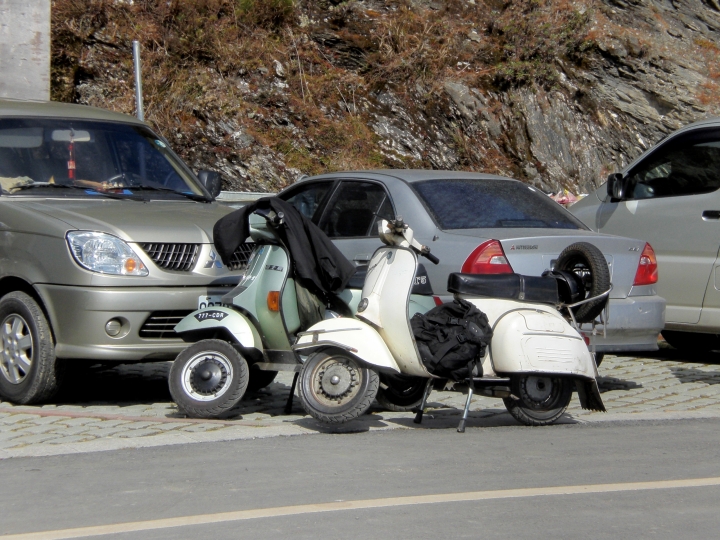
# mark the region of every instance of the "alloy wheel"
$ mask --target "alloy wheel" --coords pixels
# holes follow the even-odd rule
[[[31,369],[33,352],[32,336],[28,325],[24,318],[17,314],[11,314],[5,318],[0,329],[0,335],[2,342],[2,350],[0,358],[0,372],[11,384],[20,384],[27,376]]]

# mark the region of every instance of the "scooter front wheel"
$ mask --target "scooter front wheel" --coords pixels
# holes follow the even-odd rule
[[[228,342],[215,339],[208,339],[197,342],[181,352],[173,363],[170,371],[169,382],[170,393],[181,411],[193,418],[214,418],[219,417],[231,410],[242,398],[247,388],[249,375],[248,364],[241,354]]]
[[[552,424],[560,418],[567,408],[571,399],[574,384],[570,379],[531,375],[512,376],[511,383],[513,397],[503,398],[504,404],[512,416],[521,423],[530,426],[543,426]]]
[[[312,354],[303,365],[301,370],[298,391],[302,405],[306,412],[318,420],[327,423],[342,423],[355,419],[367,411],[376,397],[379,386],[379,378],[376,372],[362,365],[352,357],[339,350],[324,350]]]

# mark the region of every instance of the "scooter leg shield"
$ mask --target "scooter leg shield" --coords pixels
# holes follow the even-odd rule
[[[253,348],[263,351],[262,341],[254,325],[243,315],[234,309],[221,306],[214,306],[198,310],[188,315],[177,324],[174,329],[185,341],[197,341],[216,334],[220,330],[225,331],[231,335],[237,343],[246,348]]]
[[[371,368],[381,371],[400,373],[400,370],[392,354],[383,340],[376,330],[366,323],[355,319],[345,317],[324,320],[316,324],[304,332],[298,333],[298,338],[293,348],[296,353],[305,356],[314,351],[330,347],[342,349]]]

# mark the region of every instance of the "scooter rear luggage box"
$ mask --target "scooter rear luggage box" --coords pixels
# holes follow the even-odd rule
[[[559,303],[557,280],[551,277],[527,276],[519,274],[505,274],[489,275],[450,273],[448,280],[448,292],[476,296],[510,299],[526,302],[555,304]]]

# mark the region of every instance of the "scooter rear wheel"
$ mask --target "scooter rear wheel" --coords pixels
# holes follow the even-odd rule
[[[298,392],[303,407],[308,414],[325,423],[343,423],[359,417],[367,411],[376,397],[379,386],[379,378],[376,372],[364,366],[341,350],[327,349],[312,354],[303,365],[300,374]]]
[[[511,381],[512,394],[520,399],[514,399],[513,397],[503,398],[505,406],[512,416],[522,424],[530,426],[542,426],[549,425],[557,421],[566,410],[572,396],[573,382],[567,379],[561,378],[545,377],[533,375],[512,376]]]
[[[376,401],[380,406],[389,411],[402,412],[409,411],[419,406],[423,399],[427,383],[427,378],[396,375],[380,374],[380,381],[381,384],[376,397]]]
[[[172,397],[181,411],[193,418],[214,418],[222,416],[232,410],[244,395],[248,384],[249,373],[248,364],[241,354],[228,342],[215,339],[207,339],[195,343],[180,353],[172,364],[169,377],[169,386]]]

